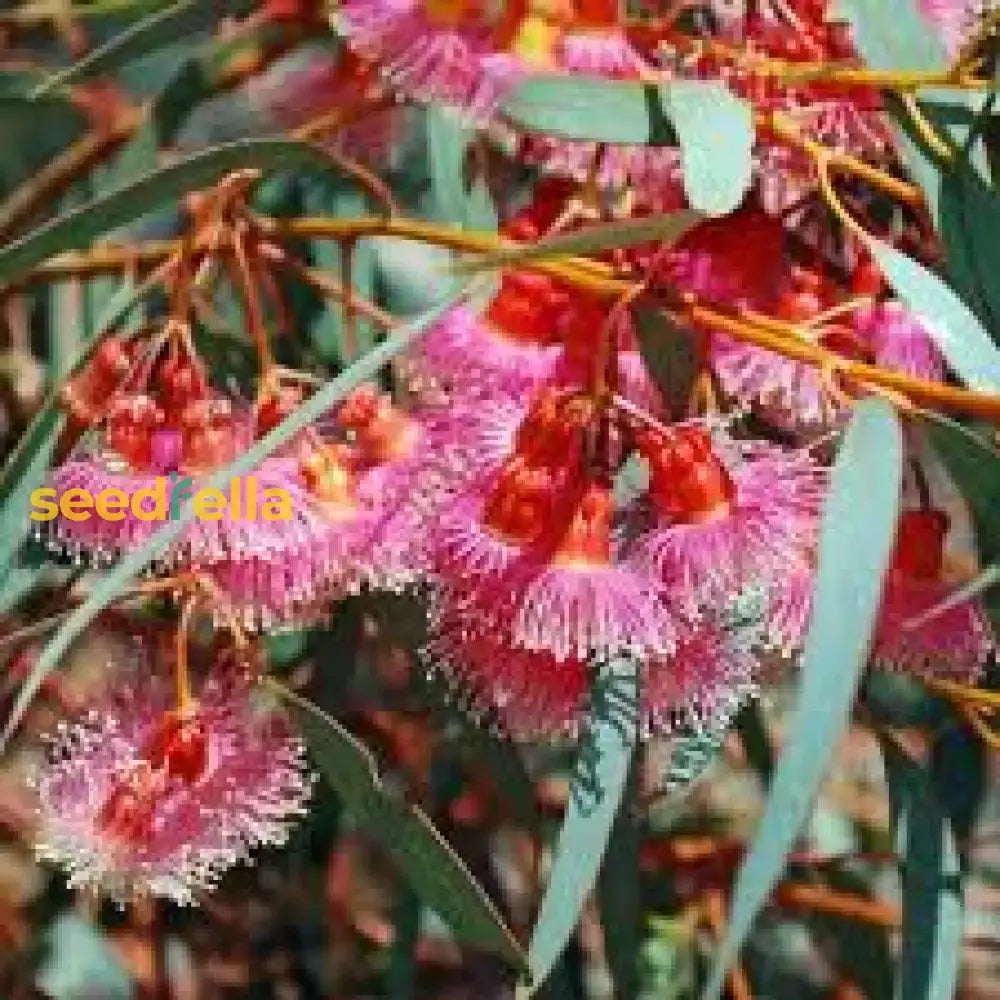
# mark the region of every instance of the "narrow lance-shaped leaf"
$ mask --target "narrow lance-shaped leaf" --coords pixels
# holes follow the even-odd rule
[[[212,4],[201,0],[179,0],[138,20],[93,49],[72,65],[50,76],[35,89],[33,97],[48,93],[56,88],[98,75],[110,73],[126,63],[174,42],[188,38],[195,33],[214,26],[222,16],[239,16],[249,11],[253,5],[247,0],[213,0]]]
[[[893,547],[902,478],[902,433],[892,408],[882,399],[869,399],[857,404],[836,461],[821,526],[815,602],[804,650],[799,694],[783,751],[777,762],[764,814],[735,885],[731,920],[714,962],[702,1000],[718,1000],[727,970],[737,956],[757,914],[784,870],[785,858],[809,812],[831,756],[848,724],[861,673],[866,663],[881,596],[883,581]]]
[[[988,392],[1000,392],[1000,352],[972,312],[951,288],[939,278],[893,247],[876,240],[870,240],[869,246],[881,269],[900,297],[923,322],[933,340],[956,373],[973,389]]]
[[[320,771],[341,798],[347,811],[389,852],[420,898],[439,913],[460,939],[498,954],[520,969],[526,962],[518,943],[483,890],[458,856],[452,851],[420,807],[406,802],[402,796],[382,783],[372,754],[333,718],[273,680],[267,685],[285,700],[308,743]]]
[[[530,245],[503,248],[457,262],[454,269],[461,273],[470,273],[502,267],[515,267],[527,262],[556,257],[598,253],[605,250],[627,247],[648,242],[673,243],[679,240],[702,220],[702,214],[689,210],[677,211],[640,219],[592,225],[571,233],[548,237]]]
[[[594,886],[627,783],[638,734],[640,664],[631,657],[619,657],[602,666],[594,685],[585,736],[582,740],[570,788],[570,799],[556,847],[553,866],[529,947],[528,961],[532,992],[542,986],[575,929],[587,897]]]
[[[279,139],[246,139],[218,146],[196,153],[178,163],[160,169],[139,180],[97,198],[87,204],[56,219],[0,250],[0,282],[6,281],[50,256],[68,250],[85,248],[96,238],[127,223],[168,202],[175,201],[190,191],[210,185],[231,171],[249,167],[265,169],[292,169],[337,172],[336,164],[319,148],[304,142]]]
[[[952,1000],[956,992],[960,973],[963,930],[963,908],[960,861],[952,824],[936,800],[929,774],[889,739],[882,739],[882,745],[890,796],[897,851],[902,858],[902,941],[899,976],[895,993],[898,1000]]]
[[[232,478],[244,475],[296,433],[316,420],[359,385],[374,377],[385,364],[412,344],[436,318],[461,295],[457,292],[444,302],[399,328],[392,336],[320,389],[298,407],[280,424],[252,446],[228,467],[206,478],[204,489],[223,489]],[[93,586],[86,600],[70,614],[35,662],[18,695],[0,739],[0,753],[16,729],[40,686],[75,640],[103,608],[113,600],[184,530],[194,517],[193,506],[182,507],[180,519],[167,521],[141,548],[130,554]]]

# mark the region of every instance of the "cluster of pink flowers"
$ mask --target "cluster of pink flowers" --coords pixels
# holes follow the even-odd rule
[[[808,629],[820,519],[827,482],[823,436],[838,429],[851,397],[866,391],[842,375],[765,351],[710,325],[695,331],[701,369],[725,405],[665,398],[647,368],[631,310],[537,271],[507,270],[487,306],[453,305],[399,364],[407,403],[366,385],[253,470],[260,483],[287,491],[294,515],[288,522],[194,521],[185,527],[157,568],[209,581],[224,617],[254,631],[315,623],[335,601],[361,590],[420,589],[428,605],[427,667],[442,673],[471,712],[516,738],[573,736],[585,717],[594,669],[611,657],[630,655],[642,664],[642,728],[646,737],[728,719],[762,682],[761,656],[776,651],[792,661]],[[75,881],[126,893],[138,885],[185,902],[256,844],[279,842],[309,793],[299,746],[275,717],[249,714],[249,676],[224,664],[208,674],[193,709],[173,711],[160,674],[119,677],[102,707],[60,735],[37,783],[43,818],[42,853],[69,866]],[[620,21],[616,2],[492,5],[406,0],[345,0],[338,21],[355,53],[338,82],[363,92],[371,62],[404,97],[445,102],[502,129],[501,98],[528,72],[575,72],[639,81],[655,73],[722,78],[762,109],[788,112],[817,140],[873,159],[889,155],[887,134],[873,95],[781,84],[732,53],[734,42],[790,62],[850,54],[849,43],[815,0],[755,4],[755,17],[729,18],[719,3],[713,46],[655,45]],[[872,262],[855,249],[849,281],[818,254],[804,254],[778,209],[811,183],[808,166],[763,145],[757,186],[737,213],[703,223],[671,249],[634,253],[628,261],[654,291],[691,296],[732,316],[761,314],[789,325],[839,356],[941,381],[945,366],[920,320],[889,296]],[[65,408],[90,436],[52,475],[55,488],[133,492],[170,473],[199,477],[219,470],[282,421],[304,396],[267,370],[255,405],[242,405],[214,388],[191,342],[171,327],[168,336],[131,346],[110,337],[64,392]],[[875,666],[975,679],[994,646],[980,603],[970,599],[930,617],[951,589],[945,554],[948,519],[925,496],[906,504],[871,657]],[[505,236],[530,243],[566,223],[575,178],[594,175],[603,186],[637,193],[643,210],[681,202],[676,151],[516,137],[519,156],[558,175],[540,180],[533,202],[504,221]],[[49,544],[80,559],[109,563],[142,546],[159,525],[127,514],[120,521],[54,519]],[[749,413],[781,434],[752,437],[743,418]]]

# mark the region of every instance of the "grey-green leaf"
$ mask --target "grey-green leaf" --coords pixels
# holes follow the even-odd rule
[[[98,75],[114,71],[123,65],[161,47],[189,37],[193,34],[214,26],[222,16],[236,16],[246,13],[253,5],[245,0],[217,0],[210,4],[200,0],[179,0],[141,18],[87,53],[82,59],[48,78],[36,88],[33,96],[39,96],[59,87]]]
[[[555,850],[554,861],[529,947],[528,962],[533,992],[543,984],[573,933],[587,898],[595,883],[627,783],[638,734],[640,664],[630,657],[620,657],[602,665],[593,688],[586,733],[581,743],[571,785],[570,799]]]
[[[935,275],[893,247],[872,239],[869,246],[881,269],[900,297],[924,324],[933,340],[955,372],[973,389],[990,392],[1000,392],[1000,352],[972,312],[951,288]]]
[[[882,739],[882,746],[890,795],[897,853],[902,857],[902,941],[899,976],[895,993],[898,1000],[952,1000],[956,993],[960,973],[963,930],[963,904],[960,860],[952,824],[938,802],[928,773],[889,739]]]
[[[901,487],[903,454],[901,429],[892,407],[881,399],[867,399],[857,405],[839,451],[821,524],[815,605],[804,648],[800,687],[784,748],[777,763],[763,817],[734,887],[732,914],[725,937],[715,957],[703,1000],[718,1000],[726,974],[751,929],[754,920],[784,869],[785,857],[807,817],[830,758],[849,722],[855,695],[868,654],[886,572],[894,542]]]
[[[611,249],[626,247],[653,241],[670,244],[679,240],[702,220],[703,216],[695,211],[685,209],[645,218],[592,225],[571,233],[548,237],[530,245],[509,247],[471,257],[456,263],[455,270],[461,273],[472,273],[504,267],[517,267],[529,262],[564,256],[592,254]]]
[[[504,103],[503,112],[513,123],[527,130],[555,134],[569,139],[617,144],[671,144],[674,138],[664,120],[656,88],[638,83],[609,80],[605,78],[552,74],[527,78]]]
[[[867,65],[875,69],[913,71],[945,69],[948,65],[948,56],[939,36],[929,21],[922,16],[915,0],[836,0],[828,16],[832,20],[846,20],[850,25],[855,47]]]
[[[272,680],[267,685],[284,699],[307,741],[314,760],[351,815],[388,851],[421,899],[447,921],[458,939],[500,955],[517,969],[525,967],[523,952],[492,902],[459,857],[451,849],[419,806],[411,804],[381,781],[374,756],[332,717]]]
[[[671,82],[660,89],[665,112],[679,135],[685,193],[692,208],[711,216],[723,216],[735,210],[742,201],[752,182],[752,156],[755,133],[753,110],[749,102],[732,94],[721,82],[692,80]]]
[[[337,168],[331,159],[319,148],[303,142],[279,139],[246,139],[200,151],[177,163],[160,169],[139,180],[107,193],[35,230],[24,237],[0,250],[0,282],[6,281],[50,256],[64,251],[85,248],[96,238],[142,216],[165,203],[176,201],[188,192],[211,185],[227,173],[243,168],[292,169],[335,172]]]

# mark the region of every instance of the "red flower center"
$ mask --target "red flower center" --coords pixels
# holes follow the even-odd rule
[[[611,528],[614,505],[611,489],[606,486],[594,484],[587,489],[575,510],[568,530],[561,541],[555,557],[558,563],[566,565],[608,565],[611,559]]]
[[[940,579],[944,557],[944,544],[950,522],[948,515],[943,511],[934,508],[904,511],[900,516],[895,551],[892,565],[893,571],[910,578],[930,580]]]
[[[97,815],[97,828],[108,837],[135,846],[146,846],[153,837],[156,814],[171,779],[193,786],[204,774],[208,764],[208,743],[204,724],[191,713],[166,712],[142,752],[143,756],[113,786]]]
[[[486,317],[498,335],[513,342],[528,344],[547,345],[558,342],[557,324],[569,301],[569,294],[548,277],[524,272],[514,272],[503,276],[500,289],[487,310]]]

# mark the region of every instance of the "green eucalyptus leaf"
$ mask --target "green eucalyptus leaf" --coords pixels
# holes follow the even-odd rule
[[[836,460],[821,523],[815,605],[804,647],[800,687],[784,747],[776,766],[762,820],[735,883],[731,918],[714,962],[702,1000],[718,1000],[728,968],[736,958],[756,916],[784,871],[786,856],[808,815],[829,761],[850,720],[855,695],[867,658],[881,598],[884,577],[892,554],[900,500],[903,455],[901,429],[892,407],[881,399],[867,399],[856,406]]]
[[[642,932],[642,917],[640,883],[640,856],[642,825],[630,808],[623,808],[618,814],[603,861],[598,882],[597,897],[607,963],[613,976],[615,1000],[631,1000],[638,992],[639,961]],[[635,773],[626,794],[626,803],[635,795]]]
[[[570,788],[570,799],[555,849],[554,860],[529,947],[528,962],[533,992],[541,987],[566,946],[578,922],[586,900],[594,886],[628,782],[638,735],[640,684],[640,664],[631,657],[619,657],[601,666],[592,690],[592,701]]]
[[[711,216],[723,216],[735,210],[742,201],[752,182],[752,157],[755,134],[753,109],[749,102],[732,94],[723,84],[713,81],[674,81],[660,89],[663,105],[679,136],[685,192],[692,208]]]
[[[591,225],[571,233],[550,236],[530,245],[503,248],[460,260],[454,265],[458,273],[472,273],[506,267],[516,267],[530,262],[563,256],[583,255],[655,241],[667,244],[675,243],[704,218],[700,213],[686,209],[640,219]]]
[[[526,958],[492,902],[459,857],[454,853],[419,806],[411,804],[381,781],[375,759],[369,750],[333,718],[273,680],[267,683],[287,704],[305,737],[320,771],[343,802],[345,809],[391,856],[420,898],[446,920],[458,939],[498,954],[516,968],[524,968]]]
[[[903,909],[900,972],[895,996],[901,1000],[951,1000],[956,994],[960,975],[963,928],[963,904],[960,861],[953,828],[935,795],[932,781],[926,770],[910,758],[891,740],[883,738],[882,743],[898,854],[903,858],[901,876]]]
[[[830,20],[844,20],[849,23],[855,47],[866,64],[873,69],[907,71],[929,71],[945,69],[949,64],[948,55],[938,34],[931,23],[920,14],[917,0],[835,0],[829,14]]]
[[[869,247],[884,274],[899,296],[925,325],[929,334],[950,365],[969,387],[981,391],[1000,392],[1000,351],[969,308],[947,284],[922,266],[893,247],[876,240],[870,240]]]
[[[50,256],[65,251],[85,248],[97,237],[128,223],[169,202],[175,202],[188,192],[211,185],[227,173],[243,168],[256,167],[261,169],[336,172],[336,166],[321,149],[304,142],[280,139],[247,139],[218,146],[198,152],[175,164],[161,168],[142,178],[103,195],[39,228],[0,250],[0,281],[6,281]]]
[[[749,188],[752,176],[752,151],[755,135],[753,108],[746,100],[732,95],[722,82],[707,80],[675,80],[657,87],[634,82],[592,77],[545,75],[526,79],[503,105],[504,114],[521,128],[599,143],[680,146],[685,188],[691,207],[710,215],[724,215],[737,208]]]
[[[169,44],[186,39],[192,35],[215,26],[221,17],[244,15],[253,5],[247,0],[215,0],[211,4],[200,0],[178,0],[139,19],[103,43],[93,48],[82,59],[49,77],[35,89],[34,96],[39,96],[59,87],[99,75],[113,72],[125,64]]]
[[[465,225],[466,218],[465,158],[472,131],[454,110],[437,105],[430,105],[426,112],[426,130],[427,157],[430,173],[433,216],[437,221],[457,226]]]
[[[617,144],[673,144],[674,138],[664,119],[657,88],[639,83],[610,80],[606,78],[575,75],[538,75],[523,81],[503,104],[503,114],[515,124],[526,130],[555,134],[569,139]]]

